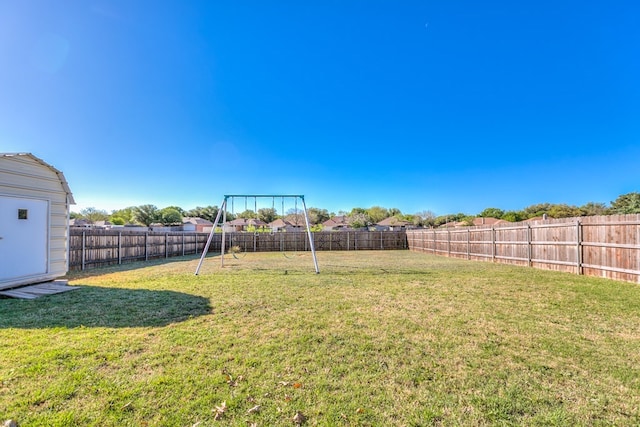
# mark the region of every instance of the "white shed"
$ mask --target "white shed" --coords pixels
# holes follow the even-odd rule
[[[30,153],[0,153],[0,289],[6,289],[22,285],[49,281],[64,276],[68,270],[69,206],[75,203],[63,173]]]

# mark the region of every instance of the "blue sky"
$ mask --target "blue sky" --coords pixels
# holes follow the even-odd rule
[[[150,203],[160,208],[174,204],[186,209],[220,203],[224,194],[305,194],[308,205],[335,211],[378,205],[411,213],[428,209],[439,215],[460,212],[475,214],[488,207],[517,210],[536,203],[609,203],[621,194],[640,190],[640,2],[632,1],[200,1],[61,1],[5,0],[0,3],[0,152],[31,152],[63,171],[78,203],[74,211],[89,207],[108,210]]]

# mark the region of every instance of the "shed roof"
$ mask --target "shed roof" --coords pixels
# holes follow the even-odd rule
[[[67,195],[68,202],[71,204],[76,204],[72,194],[65,177],[63,173],[48,163],[44,161],[36,156],[30,153],[0,153],[0,158],[18,157],[22,157],[29,158],[34,161],[48,168],[54,172],[58,177],[63,188]]]

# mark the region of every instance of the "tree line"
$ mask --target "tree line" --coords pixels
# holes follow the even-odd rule
[[[368,208],[355,207],[350,211],[330,212],[326,209],[312,207],[308,208],[307,213],[312,224],[321,224],[331,218],[341,215],[347,224],[356,229],[373,225],[387,218],[394,217],[419,227],[437,227],[449,222],[462,222],[471,225],[472,220],[477,217],[489,217],[514,222],[545,216],[555,218],[618,214],[629,214],[640,213],[640,193],[632,192],[619,196],[608,205],[604,203],[590,202],[582,206],[563,204],[542,203],[531,205],[521,210],[503,210],[499,208],[489,207],[475,215],[460,213],[441,215],[436,216],[432,211],[427,210],[411,214],[403,214],[400,209],[375,206]],[[83,219],[89,222],[108,221],[115,225],[135,224],[149,227],[153,224],[161,224],[166,226],[182,224],[184,217],[198,217],[214,222],[220,208],[214,205],[185,210],[177,206],[170,206],[160,209],[150,204],[146,204],[113,211],[110,214],[103,210],[88,208],[70,214],[72,219]],[[227,212],[227,222],[237,218],[256,219],[269,223],[280,218],[297,225],[304,224],[303,212],[299,209],[291,209],[280,214],[273,208],[262,208],[255,211],[248,209],[238,213]]]

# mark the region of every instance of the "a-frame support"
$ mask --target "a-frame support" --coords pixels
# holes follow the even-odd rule
[[[227,206],[228,199],[239,198],[255,198],[282,198],[283,200],[286,198],[300,198],[302,204],[309,242],[316,274],[319,274],[319,268],[314,243],[313,234],[310,229],[310,226],[304,195],[225,195],[218,212],[204,249],[194,275],[198,275],[205,257],[208,252],[216,229],[222,217],[221,266],[224,266],[224,260],[226,236],[225,230]]]

